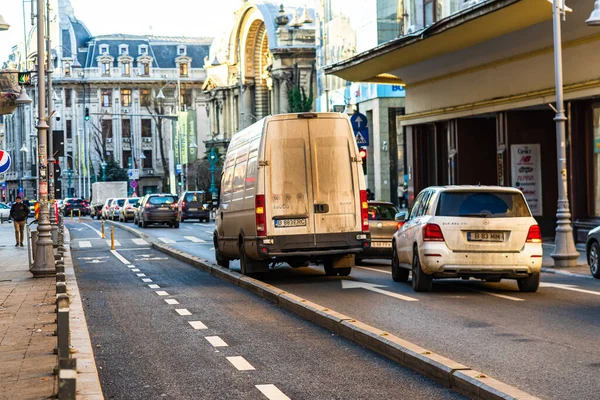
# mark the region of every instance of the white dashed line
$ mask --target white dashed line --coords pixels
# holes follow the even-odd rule
[[[148,242],[143,239],[139,238],[135,238],[131,240],[137,245],[141,245],[140,246],[144,245],[148,245]]]
[[[116,247],[121,246],[121,245],[116,239],[114,242],[114,246]],[[111,246],[111,240],[106,240],[107,245]]]
[[[177,243],[173,240],[168,238],[158,238],[158,239],[167,244],[172,244]]]
[[[159,289],[160,287],[159,285],[155,284],[152,284],[148,285],[149,288],[154,289]]]
[[[390,274],[391,276],[391,272],[389,271],[375,268],[363,267],[359,267],[357,268],[368,270],[382,273],[386,274]]]
[[[133,265],[131,264],[126,266],[131,269],[135,269],[136,267]]]
[[[203,329],[208,329],[207,326],[200,321],[188,321],[189,323],[193,328],[198,330]]]
[[[214,231],[209,231],[207,230],[204,232],[211,234],[212,236],[213,232]]]
[[[180,315],[183,316],[193,315],[186,309],[178,309],[174,310]]]
[[[79,248],[91,248],[92,246],[91,242],[89,241],[80,241],[79,244]]]
[[[215,248],[213,247],[208,250],[215,250]]]
[[[209,336],[204,338],[214,347],[228,347],[227,343],[222,339],[218,336]]]
[[[291,399],[278,389],[275,385],[271,384],[268,384],[264,385],[256,385],[255,387],[266,397],[270,400],[289,400]]]
[[[100,238],[102,237],[102,233],[101,232],[90,225],[86,223],[81,224],[85,226],[86,226],[91,229],[95,232],[97,233]]]
[[[202,239],[200,239],[194,236],[184,236],[184,238],[195,243],[206,243],[206,241]]]
[[[251,370],[255,370],[255,368],[247,361],[241,356],[236,356],[232,357],[227,357],[227,360],[237,369],[241,371]]]
[[[156,294],[160,296],[169,296],[168,292],[164,291],[156,291]]]
[[[139,277],[143,277],[147,276],[143,273],[142,273],[135,274]]]
[[[173,299],[165,299],[165,301],[166,303],[172,305],[176,305],[180,303],[177,300]]]
[[[151,283],[152,281],[153,280],[149,278],[145,278],[141,280],[145,283]]]
[[[140,272],[140,269],[135,268],[130,270],[133,272]]]
[[[131,264],[129,261],[122,256],[115,250],[110,250],[112,254],[124,264],[127,265]]]

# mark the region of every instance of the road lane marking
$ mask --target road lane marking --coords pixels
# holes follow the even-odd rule
[[[234,356],[232,357],[227,357],[227,360],[237,369],[241,371],[254,370],[256,369],[247,361],[241,356]]]
[[[266,384],[262,385],[254,385],[267,399],[272,400],[292,400],[287,396],[274,385],[272,384]]]
[[[211,231],[205,230],[205,232],[212,235],[213,233],[213,231]]]
[[[116,250],[110,250],[112,254],[124,264],[126,265],[130,265],[131,263],[117,252]]]
[[[169,238],[158,238],[158,239],[167,244],[172,244],[176,243],[175,241]]]
[[[92,246],[91,242],[89,241],[80,241],[79,244],[79,248],[91,248]]]
[[[227,343],[222,339],[218,336],[209,336],[204,338],[214,347],[228,347]]]
[[[180,315],[183,316],[193,315],[186,309],[178,309],[174,310]]]
[[[81,224],[85,226],[86,226],[91,229],[98,234],[99,237],[102,238],[102,233],[98,230],[96,229],[92,226],[86,223]]]
[[[200,321],[188,321],[189,323],[193,328],[198,330],[203,329],[208,329],[207,326]]]
[[[116,239],[114,242],[114,246],[117,247],[117,246],[121,246],[121,245]],[[111,246],[111,240],[106,240],[107,245]]]
[[[543,287],[557,288],[560,289],[573,291],[583,293],[595,295],[600,295],[600,292],[583,289],[580,289],[578,286],[574,285],[567,284],[545,283],[540,283],[540,286]]]
[[[402,300],[412,302],[416,302],[420,300],[407,296],[402,295],[392,292],[380,289],[378,288],[387,287],[383,285],[379,285],[363,282],[354,281],[348,280],[342,280],[342,289],[354,289],[359,288],[364,289],[388,296],[396,298]]]
[[[213,247],[208,250],[215,250],[215,248]]]
[[[130,270],[133,272],[140,272],[140,269],[135,268]]]
[[[147,276],[143,273],[142,273],[135,274],[139,277],[143,277]]]
[[[119,251],[136,251],[145,250],[149,250],[152,248],[148,247],[138,247],[134,248],[120,248]]]
[[[145,283],[151,283],[152,281],[153,280],[149,278],[145,278],[141,280]]]
[[[170,305],[176,305],[180,303],[177,300],[173,299],[165,299],[165,302]]]
[[[78,257],[79,260],[84,260],[88,261],[93,260],[106,259],[110,257],[108,256],[96,256],[94,257]]]
[[[184,238],[195,243],[206,243],[206,241],[202,239],[200,239],[194,236],[184,236]]]
[[[140,246],[144,245],[148,245],[149,244],[146,240],[139,238],[135,238],[131,240],[137,245],[141,245]]]
[[[164,291],[156,291],[156,294],[160,296],[169,296],[168,292]]]
[[[149,288],[154,289],[159,289],[160,287],[159,285],[155,284],[152,284],[148,285]]]
[[[377,268],[361,267],[363,266],[357,268],[368,270],[377,272],[391,275],[392,273],[390,271],[378,269]]]

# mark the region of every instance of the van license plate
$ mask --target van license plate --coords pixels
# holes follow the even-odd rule
[[[275,225],[275,227],[295,227],[306,226],[306,220],[307,219],[304,218],[300,219],[277,219],[274,221]]]
[[[496,242],[500,242],[504,241],[504,234],[501,232],[467,232],[467,241],[481,241]]]
[[[392,247],[392,243],[390,242],[378,242],[372,241],[371,243],[371,247],[378,248],[390,248]]]
[[[198,208],[189,208],[188,211],[198,211]]]

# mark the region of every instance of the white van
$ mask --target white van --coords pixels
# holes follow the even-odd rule
[[[227,268],[231,259],[240,259],[241,270],[244,274],[267,271],[270,263],[285,262],[294,267],[303,266],[308,262],[323,263],[327,275],[348,275],[354,265],[355,255],[370,246],[367,196],[360,156],[348,117],[339,113],[303,113],[299,114],[285,114],[267,117],[234,135],[227,152],[221,183],[220,204],[217,214],[214,237],[214,244],[217,262]]]

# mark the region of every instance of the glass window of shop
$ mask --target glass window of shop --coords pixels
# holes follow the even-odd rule
[[[598,105],[593,108],[593,159],[594,181],[594,187],[593,191],[594,195],[594,214],[596,217],[600,217],[600,105]]]

